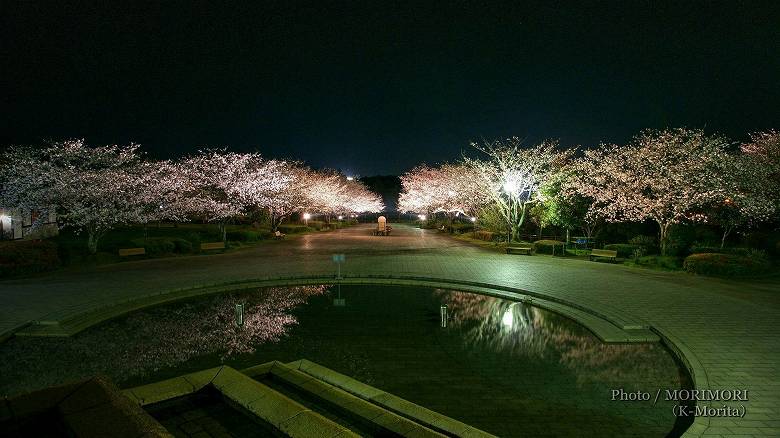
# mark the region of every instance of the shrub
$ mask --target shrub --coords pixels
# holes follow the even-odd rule
[[[533,242],[534,252],[542,254],[553,254],[553,248],[555,248],[555,254],[563,255],[563,248],[564,242],[553,240],[540,240]]]
[[[727,253],[726,249],[722,249],[718,246],[714,246],[702,245],[694,244],[689,250],[691,254],[714,253]]]
[[[171,239],[159,237],[154,237],[156,238],[136,239],[132,240],[133,246],[140,247],[144,247],[146,254],[154,256],[159,255],[169,254],[174,252],[176,248],[176,244]]]
[[[184,239],[191,243],[192,248],[199,248],[201,243],[201,236],[199,233],[195,232],[190,232],[184,235]]]
[[[638,249],[642,249],[642,246],[638,245],[630,244],[606,244],[603,249],[608,250],[612,250],[617,251],[617,256],[623,258],[630,258],[634,257],[635,251]]]
[[[15,276],[47,271],[55,269],[60,265],[57,244],[53,242],[44,240],[29,240],[27,241],[22,241],[0,242],[0,277]]]
[[[678,270],[682,268],[682,259],[670,256],[659,256],[656,255],[652,256],[643,256],[637,257],[626,263],[649,268],[663,270]]]
[[[643,248],[645,254],[657,253],[658,249],[658,245],[657,240],[655,236],[645,235],[637,235],[628,241],[629,244],[638,246]]]
[[[765,254],[761,251],[754,251],[749,254],[751,255],[743,256],[733,254],[713,253],[706,253],[694,254],[687,257],[684,262],[684,268],[687,272],[702,275],[725,276],[740,276],[760,273],[765,272],[770,268],[770,264]]]
[[[746,256],[750,254],[753,250],[749,248],[738,248],[726,247],[721,249],[719,246],[701,246],[695,245],[690,248],[690,254],[709,253],[716,253],[738,255],[742,256]]]
[[[471,232],[474,228],[474,224],[470,223],[456,223],[452,225],[452,230],[454,233],[458,233],[463,234],[461,233]]]
[[[676,224],[671,227],[667,237],[666,252],[666,256],[678,256],[683,257],[689,254],[689,249],[697,240],[702,241],[706,241],[703,239],[697,239],[696,232],[696,227],[680,224]]]
[[[181,254],[192,253],[193,251],[193,244],[189,241],[185,239],[181,238],[174,238],[170,240],[174,243],[174,251]]]
[[[313,230],[319,231],[323,229],[328,227],[328,226],[324,221],[310,220],[309,220],[307,225],[303,225]]]
[[[475,232],[475,238],[485,241],[492,241],[494,233],[490,231],[487,231],[482,230]]]
[[[313,229],[304,225],[294,224],[283,224],[278,226],[278,230],[282,233],[287,234],[303,233],[304,232],[313,231]]]
[[[231,241],[246,242],[255,242],[261,240],[261,236],[259,232],[253,231],[238,230],[236,231],[228,231],[226,234],[227,240]]]

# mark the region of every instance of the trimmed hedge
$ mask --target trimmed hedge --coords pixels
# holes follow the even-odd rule
[[[259,232],[253,231],[249,231],[240,230],[236,231],[228,231],[226,234],[227,240],[231,241],[246,242],[253,242],[257,241],[261,239]]]
[[[557,254],[563,255],[563,248],[564,242],[560,241],[552,240],[538,240],[533,242],[534,252],[542,254],[553,254],[553,248],[556,247],[555,252]]]
[[[155,238],[139,239],[134,239],[131,241],[134,247],[144,247],[147,255],[151,255],[153,256],[174,253],[176,246],[172,239],[156,237]]]
[[[694,274],[718,276],[740,276],[761,273],[765,272],[770,269],[770,263],[766,257],[762,255],[740,256],[740,255],[717,253],[701,253],[688,256],[685,260],[683,266],[686,271]]]
[[[643,249],[644,247],[640,245],[628,244],[606,244],[603,249],[617,251],[617,256],[621,258],[634,258],[634,251],[638,249]]]
[[[51,241],[39,240],[22,241],[0,242],[0,277],[5,277],[43,272],[55,269],[60,266],[61,262],[58,253],[57,244]]]
[[[302,232],[316,231],[312,228],[304,225],[292,224],[283,224],[278,226],[278,230],[282,233],[287,234],[304,233]]]
[[[753,250],[749,248],[736,248],[728,247],[721,249],[720,247],[712,246],[692,246],[690,249],[691,254],[710,253],[731,254],[733,255],[746,256],[750,255]]]
[[[475,238],[485,241],[492,241],[493,239],[494,233],[490,231],[479,230],[481,231],[475,231]]]
[[[452,225],[452,231],[455,233],[460,233],[460,234],[473,231],[474,229],[474,224],[470,223],[456,223]]]
[[[638,235],[628,240],[628,243],[632,245],[636,245],[644,248],[645,254],[657,254],[659,249],[658,245],[657,240],[654,236],[646,235]]]

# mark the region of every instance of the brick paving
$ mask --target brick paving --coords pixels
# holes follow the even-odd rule
[[[137,261],[91,269],[62,271],[27,279],[0,281],[0,335],[30,320],[56,320],[114,302],[170,289],[241,280],[300,275],[328,275],[336,273],[331,254],[342,253],[347,256],[342,271],[345,275],[392,275],[475,281],[519,288],[561,299],[625,320],[648,324],[670,339],[695,362],[702,364],[696,384],[713,389],[749,389],[745,418],[723,417],[700,418],[690,432],[710,436],[780,436],[780,285],[777,281],[751,282],[703,278],[685,274],[633,269],[618,265],[539,256],[506,255],[476,247],[429,230],[397,225],[390,237],[371,237],[369,227],[363,225],[333,232],[307,235],[226,254]],[[709,402],[714,407],[735,403]]]

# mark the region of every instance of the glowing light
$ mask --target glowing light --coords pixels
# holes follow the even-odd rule
[[[503,185],[503,189],[506,193],[511,194],[513,194],[517,192],[518,188],[518,184],[516,180],[506,180]]]
[[[4,215],[0,215],[0,221],[5,222],[10,220],[11,219],[10,216],[3,214]]]
[[[476,217],[472,217],[470,218],[471,222],[476,222],[477,218]]]
[[[303,219],[305,220],[309,220],[311,218],[311,214],[307,213],[304,213],[303,215]]]
[[[354,179],[355,178],[351,176],[348,176],[345,178],[349,181],[353,181]]]
[[[504,313],[502,319],[502,324],[508,328],[512,328],[514,321],[514,317],[512,311],[512,306],[510,306]]]
[[[421,215],[418,215],[418,218],[423,221],[426,220],[427,216],[423,214],[419,214]]]
[[[338,220],[343,220],[343,216],[341,215],[339,215],[338,218]]]

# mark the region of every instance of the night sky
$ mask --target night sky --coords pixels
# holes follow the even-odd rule
[[[516,135],[532,142],[551,137],[567,145],[625,142],[642,128],[673,126],[703,127],[741,141],[748,132],[780,126],[780,9],[771,2],[653,2],[626,0],[573,8],[574,2],[498,3],[482,2],[414,2],[391,5],[387,1],[317,3],[317,8],[293,1],[258,1],[246,7],[224,2],[193,3],[157,2],[3,2],[0,17],[0,145],[40,143],[47,139],[84,138],[91,144],[138,142],[154,157],[176,157],[204,147],[227,146],[240,152],[257,150],[269,156],[302,159],[316,167],[324,166],[362,175],[397,174],[422,161],[433,163],[456,159],[471,141]]]

